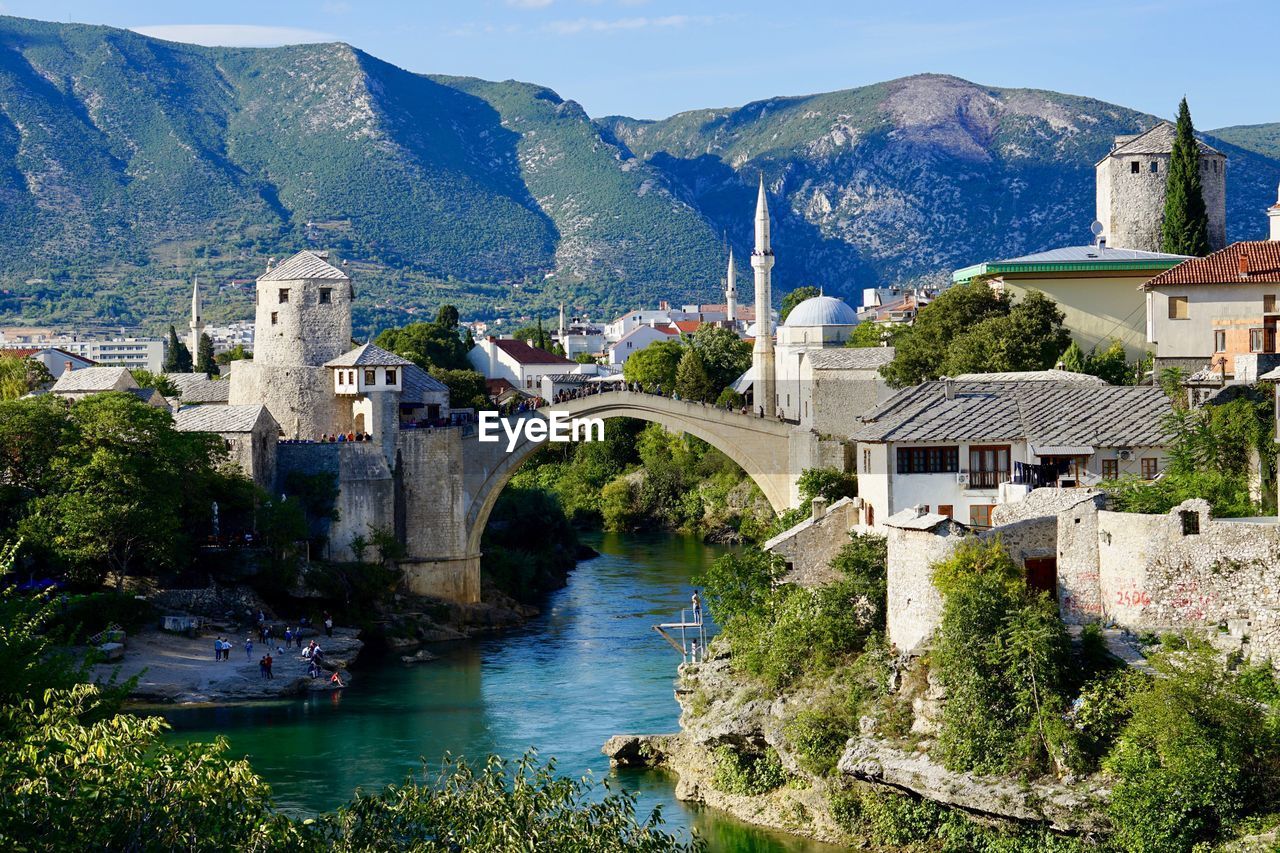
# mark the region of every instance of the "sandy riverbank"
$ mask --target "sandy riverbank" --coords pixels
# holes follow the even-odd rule
[[[306,675],[309,665],[296,648],[279,651],[272,649],[274,679],[263,679],[259,672],[259,661],[267,649],[255,639],[253,653],[247,660],[243,637],[227,636],[234,644],[228,661],[215,661],[213,647],[217,634],[211,633],[194,638],[158,631],[146,631],[128,637],[124,659],[119,662],[94,666],[93,677],[98,681],[106,681],[117,670],[121,680],[138,675],[138,683],[129,698],[142,702],[173,703],[227,703],[257,701],[338,689],[329,681],[330,671],[313,680]],[[316,636],[330,666],[337,666],[343,684],[352,684],[347,667],[363,646],[355,629],[334,628],[334,637]]]

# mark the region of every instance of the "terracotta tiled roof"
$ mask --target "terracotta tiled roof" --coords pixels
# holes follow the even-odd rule
[[[677,335],[681,332],[673,325],[666,325],[662,326],[657,326],[653,327],[658,331],[668,335]]]
[[[503,338],[490,338],[491,343],[512,358],[518,363],[523,365],[540,364],[575,364],[571,360],[532,346],[520,340]]]
[[[1228,284],[1256,282],[1280,282],[1280,241],[1240,241],[1200,258],[1191,258],[1151,279],[1143,285],[1143,290],[1166,285],[1197,285]],[[1242,275],[1240,269],[1242,255],[1248,255],[1248,275]]]
[[[691,334],[695,332],[702,325],[701,321],[693,320],[679,320],[672,323],[677,328],[680,333]]]
[[[27,358],[43,352],[50,352],[57,353],[84,363],[90,366],[97,365],[96,361],[87,358],[67,351],[58,347],[44,346],[37,346],[33,347],[12,347],[0,348],[0,355],[7,355],[22,358]]]

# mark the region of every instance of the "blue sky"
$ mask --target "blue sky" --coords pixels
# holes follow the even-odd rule
[[[953,0],[839,1],[806,0],[676,2],[672,0],[365,0],[222,0],[211,2],[56,0],[0,0],[0,13],[53,20],[108,24],[184,41],[260,46],[292,42],[341,40],[410,70],[537,82],[581,103],[594,116],[618,113],[651,119],[690,109],[739,105],[776,95],[802,94],[851,87],[921,72],[949,73],[988,85],[1042,88],[1089,96],[1170,117],[1186,93],[1198,128],[1280,121],[1276,58],[1280,35],[1280,0],[1216,0],[957,2]]]

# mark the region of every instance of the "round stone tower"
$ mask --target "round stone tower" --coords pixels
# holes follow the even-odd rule
[[[326,253],[303,251],[277,265],[272,264],[256,284],[256,310],[254,360],[232,362],[230,402],[234,404],[264,403],[288,438],[313,438],[335,431],[344,417],[324,364],[351,349],[351,313],[354,294],[350,278],[342,269],[330,263]]]
[[[1165,120],[1144,133],[1116,137],[1111,151],[1096,164],[1096,217],[1103,227],[1100,237],[1106,240],[1106,247],[1160,252],[1167,179],[1176,127]],[[1226,245],[1225,222],[1225,155],[1197,139],[1200,156],[1200,174],[1203,194],[1208,216],[1208,234],[1210,252],[1222,248]]]

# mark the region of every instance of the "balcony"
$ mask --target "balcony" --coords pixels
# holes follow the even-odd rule
[[[1010,477],[1009,471],[976,471],[970,470],[968,474],[968,489],[995,489],[999,487],[1000,483],[1008,481]]]

